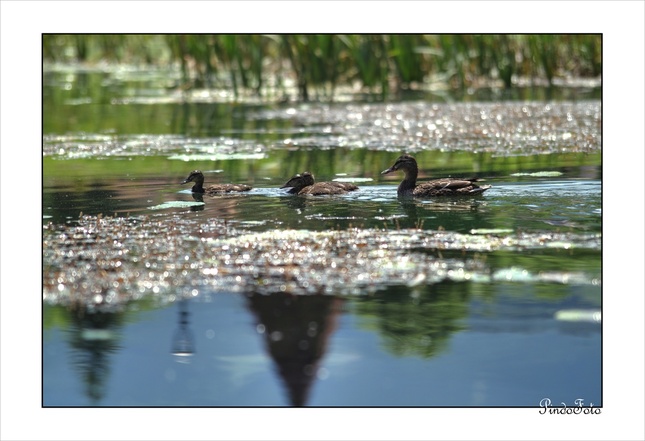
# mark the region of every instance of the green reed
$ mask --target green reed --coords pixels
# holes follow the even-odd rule
[[[302,34],[258,35],[245,34],[199,35],[57,35],[43,35],[43,57],[46,62],[98,62],[137,63],[178,66],[181,71],[183,87],[218,87],[231,89],[236,97],[245,94],[284,96],[288,93],[287,80],[292,81],[300,100],[331,99],[339,86],[379,94],[384,98],[389,94],[412,88],[421,88],[431,82],[442,83],[459,90],[498,83],[507,88],[515,87],[518,78],[541,79],[551,85],[557,77],[598,77],[602,70],[601,35],[516,35],[504,34],[390,35],[362,34],[358,35]]]

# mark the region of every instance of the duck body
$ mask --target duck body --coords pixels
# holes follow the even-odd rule
[[[356,185],[350,183],[336,182],[320,182],[316,183],[313,175],[309,172],[304,172],[294,176],[284,185],[280,188],[291,188],[288,190],[288,194],[308,195],[324,195],[343,194],[359,189]]]
[[[401,155],[391,167],[381,172],[381,174],[386,174],[400,170],[404,172],[404,179],[398,187],[397,193],[399,197],[428,197],[451,196],[473,196],[481,194],[492,186],[488,185],[481,185],[476,184],[477,178],[447,178],[437,179],[416,185],[416,181],[418,174],[418,166],[415,158],[409,155]]]
[[[244,192],[253,189],[249,186],[244,184],[219,184],[211,185],[205,188],[203,187],[204,179],[204,174],[199,170],[193,170],[181,184],[185,184],[189,182],[195,182],[191,190],[194,193],[214,195],[223,193],[238,192]]]

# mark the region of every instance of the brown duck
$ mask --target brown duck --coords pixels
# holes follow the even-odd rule
[[[404,172],[404,178],[398,187],[397,193],[399,197],[407,196],[422,197],[451,196],[470,196],[479,195],[492,186],[488,185],[476,185],[477,178],[445,178],[428,181],[417,185],[418,167],[415,158],[409,155],[401,155],[391,167],[381,172],[381,174],[386,174],[400,170]]]
[[[350,183],[336,182],[315,182],[314,176],[309,172],[304,172],[301,174],[297,174],[294,176],[284,185],[280,188],[290,188],[288,193],[302,195],[323,195],[342,194],[359,189],[356,185]]]
[[[204,179],[203,173],[199,170],[193,170],[181,184],[185,184],[189,182],[193,182],[195,183],[192,188],[193,193],[207,194],[212,195],[222,193],[250,191],[253,188],[243,184],[221,184],[211,185],[205,188],[203,187]]]

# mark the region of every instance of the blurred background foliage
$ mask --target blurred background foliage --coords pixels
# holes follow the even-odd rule
[[[43,62],[48,63],[119,63],[177,68],[181,70],[181,83],[175,86],[185,88],[230,88],[236,94],[285,94],[285,79],[295,82],[300,100],[330,98],[338,86],[348,87],[383,96],[403,90],[425,88],[431,83],[453,89],[461,89],[495,85],[509,89],[527,81],[548,85],[570,79],[599,78],[602,70],[601,34],[567,34],[563,35],[541,34],[518,35],[504,34],[396,35],[284,34],[276,35],[234,34],[218,35],[122,35],[47,34],[42,36]]]

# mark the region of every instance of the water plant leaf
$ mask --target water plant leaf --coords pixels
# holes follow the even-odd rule
[[[263,153],[196,153],[192,154],[181,154],[168,156],[168,159],[173,160],[178,160],[186,162],[193,161],[210,161],[233,160],[260,159],[263,159],[267,156]]]
[[[539,171],[541,172],[523,173],[513,173],[509,176],[524,176],[543,177],[554,177],[563,175],[563,173],[558,171]]]
[[[574,322],[585,322],[600,323],[602,320],[602,313],[600,310],[574,309],[564,309],[557,311],[554,315],[554,319],[559,321]]]
[[[160,210],[170,208],[186,208],[205,205],[205,202],[191,201],[169,201],[161,204],[150,207],[147,209],[154,210]]]

